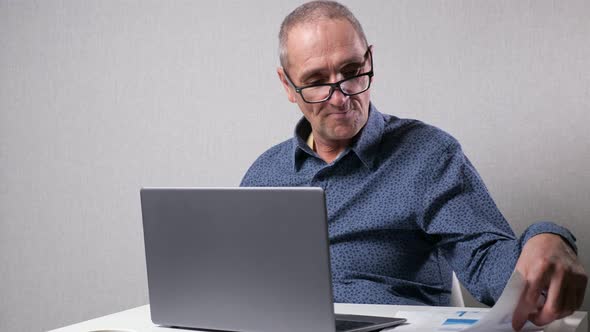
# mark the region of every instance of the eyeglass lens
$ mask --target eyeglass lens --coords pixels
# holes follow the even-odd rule
[[[355,77],[351,78],[344,81],[340,82],[340,88],[343,93],[350,95],[358,94],[368,89],[369,85],[370,79],[369,75],[361,75],[363,76]],[[318,86],[305,88],[301,90],[301,92],[305,100],[311,102],[324,100],[330,97],[333,87],[328,85]]]

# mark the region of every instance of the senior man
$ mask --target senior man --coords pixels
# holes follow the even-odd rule
[[[370,89],[374,74],[373,62],[374,48],[368,44],[360,23],[346,7],[334,2],[318,1],[301,5],[285,18],[280,29],[280,67],[276,70],[290,102],[296,103],[304,115],[296,126],[294,137],[269,149],[256,160],[244,177],[241,186],[319,186],[325,189],[328,214],[334,301],[360,303],[449,305],[452,274],[454,270],[463,285],[481,302],[494,305],[515,267],[524,277],[527,284],[513,318],[513,327],[518,331],[528,319],[540,326],[570,314],[581,305],[588,277],[576,256],[575,237],[563,227],[547,222],[533,224],[517,238],[491,198],[483,182],[455,139],[441,130],[423,123],[380,113],[370,100]]]

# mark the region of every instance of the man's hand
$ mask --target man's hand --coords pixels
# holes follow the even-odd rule
[[[548,233],[536,235],[527,241],[516,264],[516,270],[521,273],[526,284],[513,316],[512,327],[519,332],[528,319],[539,326],[548,324],[554,320],[562,318],[571,314],[580,307],[583,301],[588,277],[572,248],[558,235]],[[542,293],[547,295],[544,303]]]

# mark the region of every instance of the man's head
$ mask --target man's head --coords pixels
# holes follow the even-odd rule
[[[291,102],[297,103],[307,120],[311,123],[315,138],[327,144],[336,142],[348,141],[360,131],[367,121],[370,95],[368,90],[355,94],[368,86],[372,75],[367,75],[340,85],[341,90],[332,86],[332,96],[327,100],[316,103],[309,103],[309,97],[304,99],[296,89],[312,85],[339,82],[372,71],[372,55],[361,26],[351,12],[345,7],[335,2],[327,1],[314,1],[300,6],[287,16],[283,22],[279,36],[281,65],[278,69],[279,77]],[[368,84],[362,88],[361,84]]]
[[[363,29],[360,23],[348,8],[337,2],[333,1],[321,1],[312,1],[304,4],[298,7],[285,17],[281,25],[279,35],[279,51],[280,63],[282,67],[288,67],[288,59],[287,48],[288,34],[292,28],[298,25],[308,23],[315,23],[322,19],[327,20],[346,20],[351,24],[358,36],[368,46],[367,40]]]

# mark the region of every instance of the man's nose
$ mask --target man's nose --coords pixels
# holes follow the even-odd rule
[[[340,107],[344,105],[345,104],[349,97],[343,94],[342,91],[338,88],[334,88],[333,94],[332,95],[330,99],[330,103],[334,106]]]

